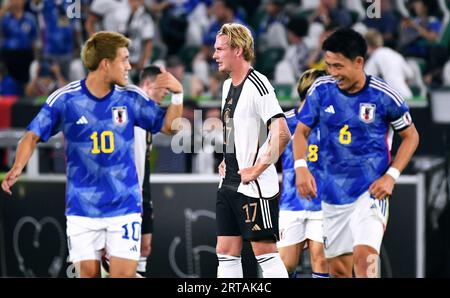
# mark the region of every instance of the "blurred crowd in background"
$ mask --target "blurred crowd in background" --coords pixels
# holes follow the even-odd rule
[[[151,64],[165,65],[184,85],[186,95],[193,100],[220,100],[220,87],[226,75],[219,73],[212,56],[216,33],[223,23],[238,22],[247,25],[251,28],[255,40],[256,60],[253,66],[271,79],[280,97],[290,98],[296,81],[300,73],[310,67],[324,68],[321,42],[338,27],[352,27],[364,35],[369,45],[366,73],[381,76],[405,97],[424,96],[427,88],[450,85],[450,63],[448,51],[450,37],[449,14],[450,1],[428,0],[377,0],[373,1],[357,0],[174,0],[4,0],[0,9],[1,31],[0,95],[13,95],[33,97],[46,96],[68,82],[82,78],[87,74],[80,59],[80,47],[89,36],[98,30],[110,30],[123,33],[131,39],[130,60],[133,67],[133,79],[136,84],[137,75],[142,68]]]

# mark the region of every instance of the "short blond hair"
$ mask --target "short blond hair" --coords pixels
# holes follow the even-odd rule
[[[219,31],[218,30],[217,36],[223,35],[228,36],[229,40],[229,46],[234,49],[237,48],[242,48],[243,52],[243,56],[246,61],[252,62],[254,58],[254,41],[251,32],[248,28],[243,25],[236,23],[228,23],[223,25]]]
[[[313,68],[305,71],[301,75],[297,84],[297,91],[300,98],[300,102],[302,102],[306,99],[306,95],[309,89],[316,79],[327,74],[324,70],[315,69]]]
[[[96,71],[101,61],[106,58],[112,61],[116,58],[118,49],[124,47],[128,47],[131,41],[123,35],[119,33],[106,31],[101,31],[96,33],[89,38],[84,45],[82,49],[81,56],[84,66],[90,71]]]
[[[383,37],[381,34],[381,33],[374,29],[368,29],[364,36],[368,45],[369,46],[374,48],[383,47],[384,43]]]

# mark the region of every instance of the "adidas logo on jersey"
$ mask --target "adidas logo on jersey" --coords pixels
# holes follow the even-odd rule
[[[333,114],[335,114],[335,111],[333,105],[328,106],[325,110],[325,112]]]
[[[252,231],[259,231],[262,229],[256,224],[255,224],[252,229]]]
[[[87,124],[88,122],[85,116],[81,116],[83,117],[80,117],[78,121],[75,123],[79,125],[83,124]]]
[[[131,250],[129,251],[133,251],[137,252],[137,246],[135,245],[129,249]]]

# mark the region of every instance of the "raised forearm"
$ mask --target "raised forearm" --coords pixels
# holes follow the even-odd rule
[[[164,122],[164,126],[160,131],[166,134],[175,134],[178,130],[178,126],[179,126],[183,111],[183,104],[170,104],[167,110]]]

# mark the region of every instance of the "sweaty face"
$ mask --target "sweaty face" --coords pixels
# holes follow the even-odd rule
[[[231,68],[234,60],[236,56],[235,50],[230,47],[228,41],[229,37],[225,35],[221,35],[216,37],[216,41],[214,47],[215,51],[213,57],[213,59],[217,62],[218,66],[218,70],[222,72],[231,72]]]
[[[358,82],[358,78],[363,70],[363,61],[362,57],[357,57],[353,61],[346,57],[340,53],[334,53],[326,50],[325,57],[325,62],[327,66],[327,72],[337,80],[338,87],[342,90],[352,93]]]
[[[127,48],[123,47],[117,50],[117,57],[111,62],[107,62],[109,63],[108,72],[108,76],[111,82],[120,86],[124,86],[128,84],[128,74],[131,68],[128,58],[129,58],[129,52]]]

